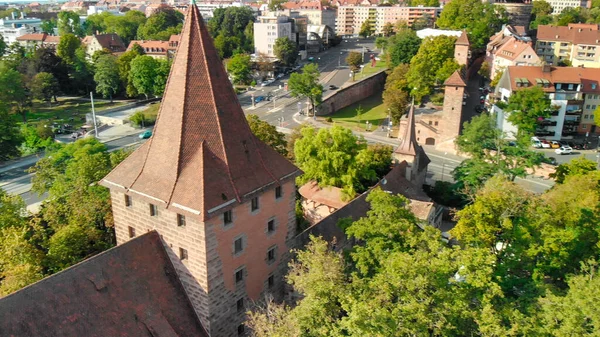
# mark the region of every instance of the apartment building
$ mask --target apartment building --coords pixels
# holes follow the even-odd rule
[[[498,128],[505,132],[508,138],[513,138],[518,129],[507,120],[509,113],[503,110],[511,95],[516,91],[535,86],[541,87],[551,100],[551,117],[539,119],[535,135],[550,140],[570,139],[577,134],[585,135],[599,133],[600,131],[594,123],[593,111],[600,105],[600,69],[587,69],[579,67],[555,67],[548,65],[543,66],[511,66],[505,71],[496,88],[495,95],[497,101],[492,110],[496,113]]]
[[[347,35],[358,34],[362,25],[365,21],[369,21],[374,30],[374,34],[382,34],[384,25],[388,23],[395,24],[398,20],[406,21],[410,27],[417,19],[427,16],[434,22],[440,15],[442,8],[438,7],[407,7],[397,6],[378,7],[356,6],[342,6],[338,8],[336,31],[337,35]]]
[[[557,65],[562,61],[570,61],[572,66],[576,67],[580,66],[594,68],[600,68],[600,52],[597,51],[600,46],[600,32],[597,24],[570,24],[566,26],[539,25],[537,34],[536,51],[540,59],[551,65]]]
[[[287,10],[297,12],[301,16],[308,18],[308,24],[313,25],[326,25],[333,29],[335,29],[337,11],[331,7],[323,6],[320,1],[304,1],[296,2],[290,1],[283,4],[283,8]]]
[[[294,30],[294,24],[290,17],[281,15],[282,16],[261,16],[257,18],[257,22],[254,23],[254,38],[255,54],[257,55],[261,54],[270,57],[275,57],[274,50],[275,42],[278,38],[285,37],[294,42],[297,42]]]
[[[496,74],[510,66],[530,66],[541,65],[541,61],[532,46],[531,38],[526,35],[524,26],[515,26],[505,25],[502,30],[490,38],[490,41],[486,47],[486,61],[490,66],[490,78],[495,78]]]
[[[591,1],[585,0],[546,0],[551,6],[553,9],[553,14],[560,14],[566,7],[573,8],[583,7],[590,8],[591,6]]]

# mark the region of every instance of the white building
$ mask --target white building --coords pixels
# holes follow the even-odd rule
[[[240,2],[196,2],[198,9],[204,20],[208,20],[214,16],[213,14],[216,9],[221,8],[236,7],[240,7],[245,6]]]
[[[536,136],[550,140],[570,139],[577,134],[583,135],[596,133],[600,131],[595,125],[593,112],[600,104],[600,69],[593,69],[577,67],[553,67],[549,65],[543,66],[516,66],[508,67],[501,78],[496,88],[494,95],[498,102],[491,108],[496,115],[498,128],[504,132],[508,138],[515,138],[517,128],[508,121],[509,113],[504,111],[503,107],[508,101],[513,92],[535,86],[541,87],[551,101],[550,117],[540,118],[535,132]]]
[[[262,16],[257,18],[257,22],[254,23],[254,38],[255,54],[257,55],[261,54],[270,57],[275,57],[274,50],[275,42],[278,38],[285,37],[296,43],[296,36],[293,31],[293,23],[288,16]]]
[[[551,6],[553,10],[552,14],[560,14],[566,7],[573,8],[583,7],[590,8],[591,4],[591,0],[546,0]]]
[[[462,31],[460,30],[446,30],[440,29],[427,28],[416,31],[416,34],[419,38],[424,39],[428,37],[447,36],[454,36],[458,38],[462,35]]]
[[[31,27],[25,26],[17,28],[0,26],[0,34],[3,38],[7,45],[13,44],[13,43],[17,42],[17,38],[27,34],[31,34],[35,32],[35,30]]]

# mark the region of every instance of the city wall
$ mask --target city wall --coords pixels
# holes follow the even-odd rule
[[[350,105],[362,100],[372,95],[383,91],[387,74],[385,70],[383,70],[364,79],[353,83],[342,88],[332,95],[325,98],[323,102],[317,107],[317,116],[323,116],[331,114]]]

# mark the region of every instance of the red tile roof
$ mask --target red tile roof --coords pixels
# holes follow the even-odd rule
[[[598,25],[594,24],[569,24],[567,27],[563,26],[539,25],[537,35],[537,40],[544,41],[559,41],[570,42],[576,44],[600,45],[600,32],[598,29]]]
[[[0,336],[30,336],[43,337],[66,336],[84,336],[89,337],[112,336],[145,337],[150,336],[171,336],[208,337],[190,302],[157,232],[152,231],[93,257],[0,299]]]
[[[305,198],[327,206],[339,209],[343,207],[349,203],[342,200],[342,191],[340,188],[329,186],[323,188],[319,187],[317,182],[313,181],[310,181],[298,189],[298,193]]]
[[[467,32],[463,30],[461,35],[459,37],[455,43],[455,45],[464,45],[469,46],[470,44],[467,34]]]
[[[518,58],[523,52],[532,47],[527,43],[520,41],[513,37],[510,37],[503,45],[494,52],[495,56],[501,57],[512,61]]]
[[[290,179],[301,173],[299,169],[253,135],[207,29],[195,4],[188,11],[181,37],[173,63],[152,137],[103,179],[102,184],[111,188],[123,188],[178,212],[195,214],[205,219],[219,214],[232,204],[245,202],[261,189],[278,184],[284,179]]]
[[[460,74],[458,70],[454,72],[444,83],[445,86],[461,86],[466,87],[466,84],[464,80]]]
[[[586,93],[600,93],[600,69],[596,68],[566,67],[549,67],[550,71],[544,72],[542,66],[509,66],[508,71],[511,86],[510,90],[516,90],[527,87],[518,87],[516,83],[517,79],[526,79],[529,83],[528,87],[536,86],[538,78],[549,82],[549,86],[543,89],[547,92],[555,92],[554,83],[579,84],[583,84],[582,92]],[[592,89],[592,84],[595,84],[595,89]]]
[[[46,33],[34,33],[30,34],[25,34],[16,38],[17,41],[38,41],[42,42],[46,39],[47,35]]]
[[[407,126],[403,135],[402,134],[401,143],[394,151],[396,153],[415,156],[417,152],[416,148],[418,145],[416,139],[415,127],[414,118],[414,101],[409,110],[407,118]]]
[[[127,50],[131,50],[135,44],[137,44],[144,49],[146,54],[166,54],[169,47],[169,41],[147,40],[134,40],[129,43]]]

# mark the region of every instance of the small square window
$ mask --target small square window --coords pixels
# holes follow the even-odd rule
[[[241,268],[235,272],[235,282],[238,283],[243,281],[244,277],[244,268]]]
[[[259,202],[258,197],[255,197],[251,199],[251,211],[255,211],[259,209]]]
[[[243,336],[245,332],[245,326],[243,324],[239,324],[241,325],[238,325],[237,330],[238,336]]]
[[[274,279],[274,275],[270,275],[268,278],[267,283],[269,289],[273,288],[274,286],[275,281]]]
[[[224,225],[227,225],[232,223],[232,210],[229,210],[223,213],[223,219]]]
[[[270,233],[274,232],[275,230],[275,221],[276,220],[272,219],[268,221],[267,228],[267,232]]]
[[[179,227],[184,227],[186,224],[186,219],[184,215],[178,214],[177,215],[177,223]]]
[[[587,125],[585,124],[583,124],[582,127],[583,130],[587,129]]]
[[[277,186],[275,189],[275,198],[278,199],[282,197],[282,188],[281,186]]]
[[[275,247],[273,247],[269,249],[267,253],[267,261],[269,262],[273,262],[275,259],[276,254],[275,253]]]
[[[127,195],[124,196],[125,206],[127,207],[131,207],[132,205],[132,201],[131,196]]]
[[[237,312],[241,312],[243,311],[245,306],[244,305],[244,300],[245,299],[241,298],[237,300],[236,305]]]
[[[131,227],[128,227],[129,237],[130,238],[132,238],[136,236],[135,228]]]
[[[239,238],[234,241],[234,253],[237,254],[243,251],[243,238]]]
[[[153,216],[158,216],[158,210],[157,206],[153,204],[149,204],[150,215]]]
[[[179,248],[179,256],[181,260],[186,260],[188,258],[188,254],[187,250],[183,248]]]
[[[438,123],[440,122],[436,121],[435,121],[434,125],[437,126],[438,126]]]

